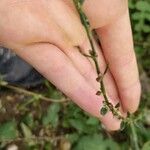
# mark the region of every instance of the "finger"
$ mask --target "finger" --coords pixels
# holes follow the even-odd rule
[[[100,39],[103,49],[105,57],[109,63],[110,70],[114,77],[117,85],[118,87],[120,97],[122,101],[123,106],[125,110],[132,112],[136,111],[137,108],[139,104],[140,94],[140,85],[138,72],[136,60],[133,45],[132,35],[131,30],[128,11],[126,14],[119,19],[119,20],[114,23],[98,29],[97,32],[100,38]]]
[[[100,108],[103,104],[102,103],[103,99],[102,98],[95,95],[96,90],[89,85],[83,77],[71,63],[69,59],[64,54],[61,50],[54,46],[49,44],[36,44],[38,45],[31,46],[24,48],[16,52],[29,63],[31,64],[48,79],[70,98],[78,105],[83,109],[93,115],[101,119],[107,129],[112,130],[114,130],[119,129],[120,123],[121,122],[114,117],[113,117],[111,113],[109,113],[105,116],[101,116],[99,112]]]

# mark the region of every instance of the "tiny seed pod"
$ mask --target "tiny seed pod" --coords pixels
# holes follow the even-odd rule
[[[91,50],[89,50],[89,54],[92,56],[94,56],[94,52]]]
[[[101,94],[101,91],[97,91],[96,94],[98,96],[102,95]]]
[[[100,74],[96,79],[97,82],[100,82],[102,78],[102,76]]]
[[[106,101],[103,101],[103,105],[107,106]]]
[[[117,103],[115,106],[115,108],[119,108],[120,107],[120,103]]]

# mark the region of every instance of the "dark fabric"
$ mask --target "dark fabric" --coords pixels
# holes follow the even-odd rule
[[[0,47],[0,76],[6,81],[12,84],[15,84],[25,86],[36,86],[38,84],[42,83],[43,79],[43,77],[35,70],[28,64],[16,55],[16,54],[5,48]]]

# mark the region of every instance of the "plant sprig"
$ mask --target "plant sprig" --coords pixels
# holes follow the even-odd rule
[[[82,23],[86,31],[89,42],[90,42],[91,50],[89,50],[89,54],[87,55],[82,53],[80,49],[80,52],[86,57],[87,57],[91,58],[94,62],[96,70],[97,76],[96,81],[99,82],[100,86],[100,88],[97,92],[96,95],[102,95],[104,99],[102,108],[100,110],[101,115],[106,115],[108,111],[112,111],[111,112],[113,115],[114,116],[120,120],[123,120],[124,118],[120,113],[118,110],[118,109],[120,105],[121,104],[117,104],[115,107],[111,102],[109,102],[108,96],[107,98],[106,90],[103,79],[104,77],[104,76],[108,70],[108,65],[106,65],[106,68],[103,74],[101,71],[98,62],[98,56],[94,46],[93,39],[93,33],[90,27],[90,24],[87,18],[82,9],[82,7],[83,1],[79,0],[73,0],[80,17]]]

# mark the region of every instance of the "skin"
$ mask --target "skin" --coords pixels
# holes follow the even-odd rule
[[[68,0],[0,0],[0,45],[10,48],[29,63],[58,88],[75,102],[80,107],[90,114],[99,118],[105,126],[107,130],[117,130],[120,126],[120,121],[118,120],[109,113],[105,116],[100,115],[99,111],[102,106],[103,97],[96,96],[95,94],[98,89],[98,84],[95,80],[97,76],[95,70],[92,60],[81,55],[76,46],[79,46],[84,53],[88,53],[90,46],[84,29],[80,21],[78,14],[75,9],[72,1]],[[95,46],[99,56],[99,63],[101,71],[104,71],[108,61],[110,70],[109,70],[104,79],[108,96],[111,102],[115,104],[119,102],[123,105],[121,111],[123,115],[128,111],[133,113],[137,110],[139,103],[141,90],[136,60],[133,45],[132,35],[127,5],[127,0],[85,0],[83,7],[84,11],[89,19],[92,28],[96,30],[102,45],[102,51],[95,40]]]

